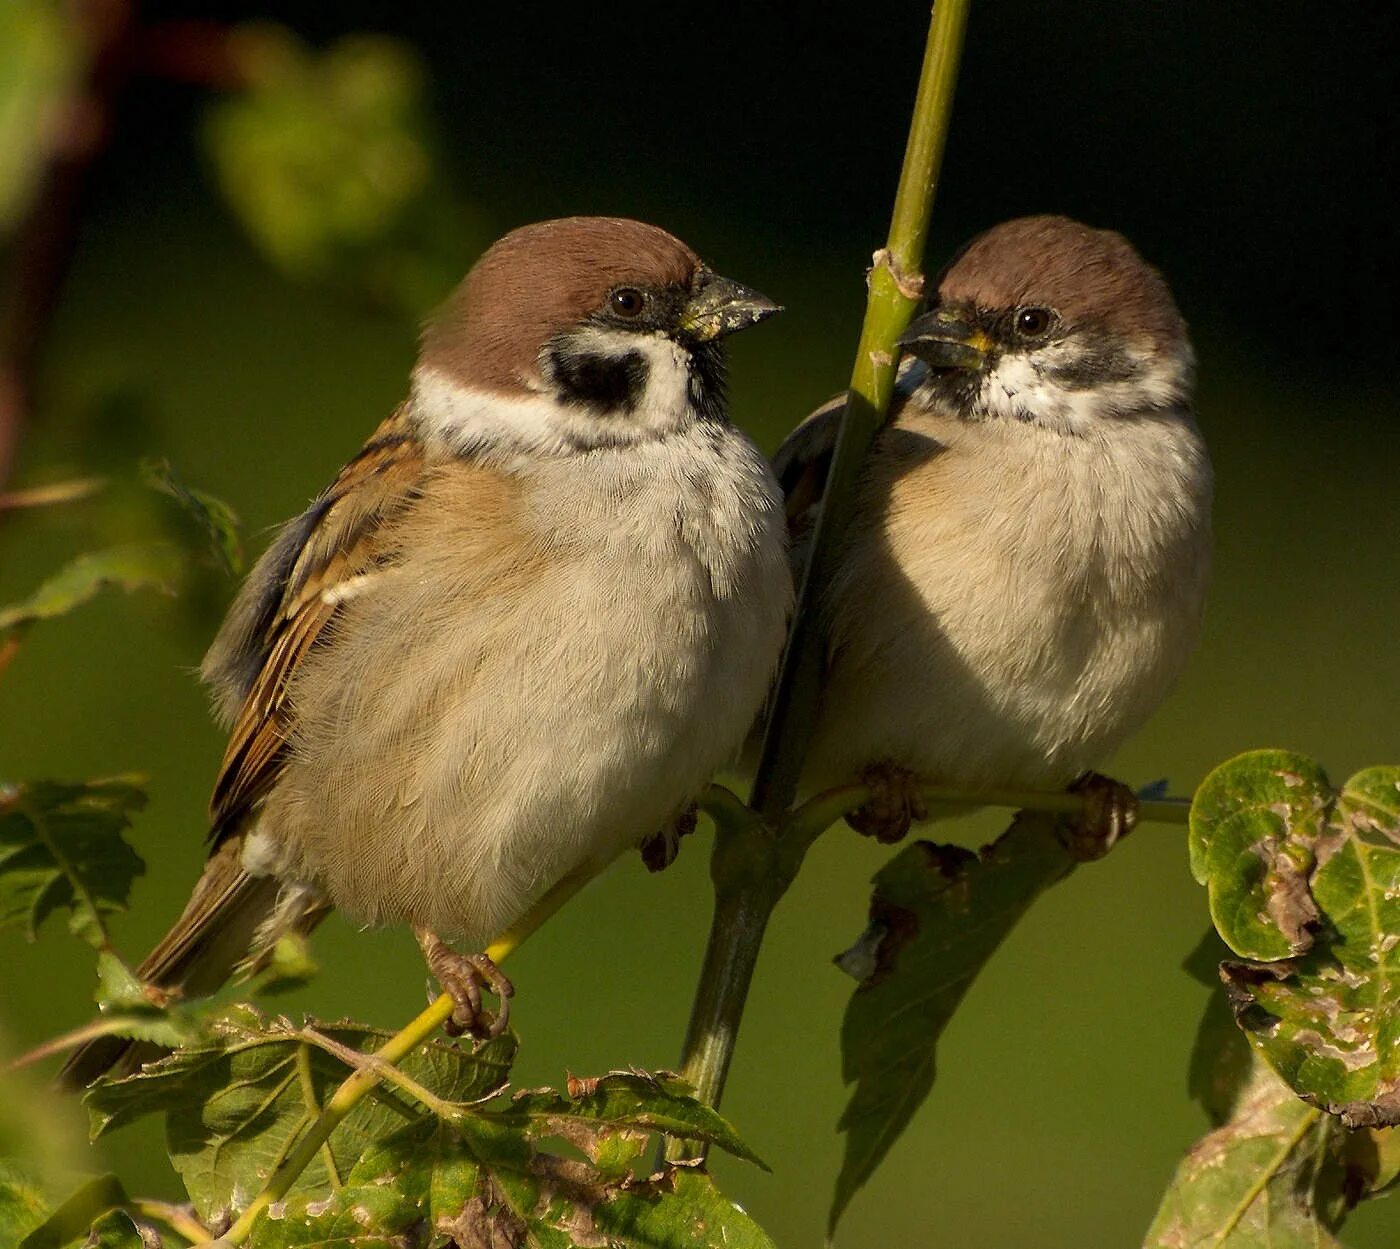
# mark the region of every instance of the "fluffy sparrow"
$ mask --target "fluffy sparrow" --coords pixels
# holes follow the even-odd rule
[[[251,572],[202,666],[231,736],[212,799],[211,858],[182,916],[139,970],[146,982],[172,994],[206,995],[285,932],[310,926],[330,906],[368,924],[411,924],[437,977],[459,1002],[458,1025],[474,1024],[483,977],[502,998],[493,1029],[504,1026],[509,986],[482,956],[454,955],[446,940],[476,951],[515,922],[564,876],[598,868],[675,818],[711,774],[734,754],[769,685],[791,604],[781,496],[763,456],[726,418],[721,339],[776,312],[771,301],[711,271],[685,244],[658,228],[625,219],[571,218],[516,229],[487,251],[425,332],[409,395],[305,513],[287,524]],[[69,1080],[81,1084],[130,1055],[109,1039],[70,1062]]]
[[[1108,756],[1159,705],[1196,640],[1209,568],[1211,469],[1191,412],[1194,353],[1165,281],[1122,236],[1051,215],[1009,221],[977,237],[949,262],[928,305],[900,341],[906,353],[892,413],[867,462],[854,517],[821,604],[830,650],[822,706],[805,773],[809,786],[849,783],[860,772],[876,782],[877,801],[856,825],[892,840],[923,812],[886,782],[905,773],[960,789],[1065,787]],[[841,411],[837,401],[816,412],[787,439],[774,462],[788,497],[796,547],[810,529]]]

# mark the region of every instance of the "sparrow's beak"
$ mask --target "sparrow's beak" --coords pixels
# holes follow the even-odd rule
[[[754,325],[780,311],[782,307],[755,291],[729,279],[708,273],[682,312],[680,329],[694,342],[709,342]]]
[[[993,341],[984,331],[961,319],[952,310],[936,308],[913,320],[897,341],[905,350],[935,368],[977,370],[983,367]]]

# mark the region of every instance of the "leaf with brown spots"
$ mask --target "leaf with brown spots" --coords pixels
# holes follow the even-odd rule
[[[1246,754],[1218,768],[1203,783],[1192,809],[1192,864],[1198,878],[1210,888],[1212,917],[1222,937],[1241,958],[1219,964],[1236,1019],[1255,1049],[1300,1097],[1353,1127],[1383,1127],[1400,1123],[1400,767],[1375,767],[1357,774],[1337,793],[1314,762],[1301,757],[1273,751]]]
[[[403,1249],[451,1244],[460,1249],[518,1249],[522,1246],[675,1249],[714,1242],[740,1249],[772,1249],[763,1232],[696,1167],[668,1168],[655,1175],[635,1174],[635,1165],[655,1135],[702,1141],[757,1162],[732,1127],[672,1074],[628,1071],[569,1081],[567,1093],[544,1089],[508,1095],[505,1082],[516,1046],[508,1034],[472,1048],[434,1041],[413,1052],[333,1131],[315,1161],[254,1225],[252,1249],[345,1245],[360,1249]],[[296,1026],[283,1019],[266,1020],[249,1006],[236,1006],[210,1025],[210,1040],[187,1047],[123,1080],[98,1082],[86,1097],[95,1136],[150,1113],[164,1113],[171,1157],[199,1214],[211,1225],[225,1223],[243,1210],[362,1054],[381,1047],[388,1035],[353,1023]]]
[[[1345,1213],[1345,1170],[1338,1158],[1338,1148],[1346,1132],[1333,1120],[1299,1101],[1266,1064],[1257,1062],[1240,1093],[1231,1118],[1199,1140],[1180,1163],[1144,1242],[1144,1249],[1342,1249],[1332,1233]]]

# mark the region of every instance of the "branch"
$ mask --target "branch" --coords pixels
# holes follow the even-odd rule
[[[450,995],[444,993],[371,1055],[342,1055],[357,1068],[340,1084],[310,1126],[274,1170],[264,1186],[217,1243],[222,1246],[243,1244],[249,1238],[257,1221],[271,1206],[284,1198],[333,1133],[358,1104],[387,1077],[400,1084],[409,1078],[396,1070],[396,1064],[429,1039],[449,1020],[456,1006]],[[595,871],[583,870],[566,877],[552,888],[528,913],[487,948],[486,955],[499,964],[547,919],[597,875]],[[409,1092],[421,1100],[433,1098],[428,1091],[417,1086]],[[315,1041],[327,1049],[325,1037]]]
[[[218,1243],[236,1245],[246,1243],[257,1220],[271,1205],[285,1197],[299,1176],[313,1161],[331,1134],[369,1092],[381,1082],[384,1066],[394,1064],[432,1037],[452,1015],[455,1005],[450,995],[443,993],[403,1029],[377,1050],[337,1088],[311,1126],[277,1167],[262,1190],[248,1205]]]
[[[970,0],[939,0],[933,11],[909,136],[886,247],[876,252],[869,280],[867,308],[843,413],[766,733],[750,804],[769,819],[787,809],[795,795],[814,720],[823,644],[814,604],[821,587],[830,579],[839,538],[850,518],[862,463],[883,423],[893,393],[898,355],[896,341],[911,320],[922,292],[921,266],[951,113],[953,95]]]
[[[946,137],[970,0],[937,0],[932,17],[887,245],[875,254],[862,333],[809,558],[780,672],[749,809],[742,814],[710,797],[702,805],[719,819],[712,869],[716,892],[716,908],[682,1058],[682,1073],[709,1106],[719,1104],[758,953],[769,917],[799,868],[814,833],[790,825],[786,815],[795,795],[816,709],[823,646],[814,603],[829,574],[838,538],[849,518],[861,464],[882,423],[894,390],[898,337],[912,318],[922,286],[920,270]]]

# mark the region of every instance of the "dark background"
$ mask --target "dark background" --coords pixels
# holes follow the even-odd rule
[[[1400,760],[1396,418],[1393,33],[1377,6],[982,2],[973,11],[929,256],[931,268],[969,234],[1017,213],[1057,211],[1124,231],[1171,279],[1201,356],[1200,417],[1218,467],[1217,568],[1204,645],[1176,694],[1111,768],[1133,784],[1165,776],[1184,794],[1213,763],[1250,746],[1285,746],[1315,754],[1338,780],[1363,764]],[[926,26],[926,6],[869,2],[836,8],[296,4],[146,5],[145,17],[275,18],[317,45],[367,28],[406,38],[428,62],[441,180],[461,216],[458,271],[497,233],[528,220],[573,213],[623,213],[666,225],[718,267],[788,305],[785,315],[736,345],[734,415],[769,449],[800,416],[844,383],[862,310],[862,270],[884,238]],[[317,282],[289,282],[249,244],[210,180],[199,140],[205,89],[142,78],[121,96],[113,139],[92,170],[76,250],[47,343],[16,477],[28,484],[157,452],[240,510],[254,535],[303,506],[402,393],[414,350],[413,322]],[[845,1223],[840,1245],[1116,1249],[1139,1241],[1179,1155],[1205,1127],[1185,1088],[1186,1061],[1204,995],[1178,968],[1208,921],[1177,829],[1145,827],[1107,861],[1083,871],[1039,904],[977,984],[941,1046],[937,1089]],[[220,604],[112,597],[34,632],[0,686],[0,772],[13,777],[148,772],[153,802],[133,834],[151,868],[117,937],[135,955],[164,928],[198,871],[203,804],[222,747],[192,676]],[[719,1161],[720,1180],[785,1246],[816,1243],[839,1154],[838,1024],[850,985],[827,961],[862,928],[868,878],[889,852],[833,830],[780,910],[758,975],[725,1109],[775,1173]],[[514,961],[524,1085],[615,1067],[675,1062],[707,921],[706,842],[700,838],[658,879],[629,859],[575,902]],[[422,1001],[418,956],[404,932],[358,934],[334,920],[315,942],[326,972],[290,1007],[396,1025]],[[6,937],[2,1027],[17,1047],[86,1017],[90,959],[55,936],[32,950]],[[20,596],[91,536],[80,521],[28,513],[0,522],[0,602]],[[111,1147],[138,1188],[169,1187],[151,1133]],[[1354,1217],[1348,1244],[1393,1246],[1400,1222],[1385,1202]],[[937,831],[974,845],[998,831],[986,813]]]

